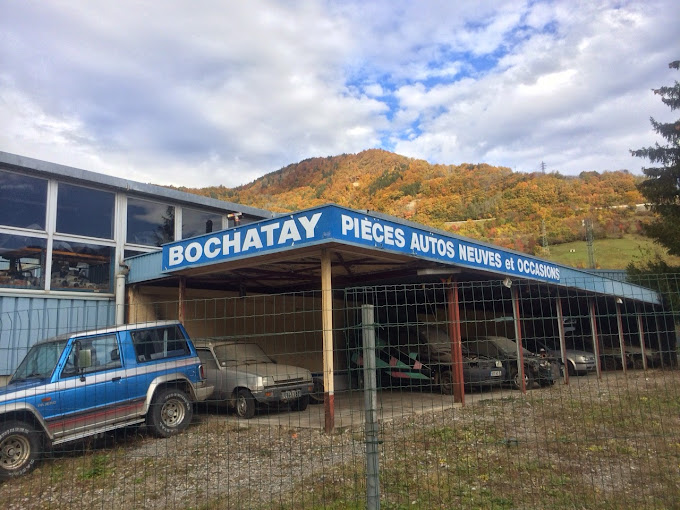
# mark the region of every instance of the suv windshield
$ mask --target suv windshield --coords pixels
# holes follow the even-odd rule
[[[247,363],[274,363],[257,344],[239,343],[237,344],[229,344],[215,345],[214,350],[215,354],[220,364],[224,364],[231,365]]]
[[[10,382],[16,382],[31,379],[41,379],[49,377],[53,372],[64,348],[68,342],[68,338],[63,340],[38,344],[32,347],[15,372]]]

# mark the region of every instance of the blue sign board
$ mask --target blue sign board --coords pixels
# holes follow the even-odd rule
[[[232,260],[268,253],[273,253],[294,248],[329,242],[338,242],[409,255],[449,264],[556,283],[560,283],[560,266],[529,256],[511,252],[421,228],[379,218],[367,214],[333,205],[328,205],[267,220],[164,245],[162,250],[162,269],[166,272]]]

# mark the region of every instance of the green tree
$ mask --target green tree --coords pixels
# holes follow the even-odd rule
[[[638,188],[645,198],[651,205],[651,209],[656,215],[655,220],[645,226],[645,233],[659,243],[667,248],[670,254],[680,255],[680,119],[673,122],[663,123],[651,118],[651,123],[655,131],[665,139],[668,143],[662,146],[656,143],[654,147],[649,147],[630,151],[633,156],[646,158],[658,166],[643,169],[644,174],[649,178],[639,183]],[[653,90],[655,94],[660,95],[662,102],[670,107],[672,111],[680,108],[680,83],[676,80],[674,86],[665,86]],[[669,68],[680,69],[680,60],[669,63]]]

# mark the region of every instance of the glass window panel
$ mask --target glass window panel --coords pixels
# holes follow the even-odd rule
[[[184,208],[182,212],[182,238],[184,239],[216,231],[222,230],[222,215],[216,213]]]
[[[0,223],[10,226],[40,230],[45,230],[46,216],[47,180],[0,170]]]
[[[84,374],[113,369],[121,367],[120,354],[116,334],[93,337],[80,339],[78,343],[74,343],[68,357],[61,375],[62,378],[73,376],[80,373]],[[80,360],[89,358],[89,362],[88,366],[80,366]],[[86,355],[82,356],[84,350]]]
[[[145,362],[167,358],[189,355],[190,351],[187,341],[182,332],[177,326],[169,326],[161,328],[154,328],[143,330],[137,330],[130,333],[137,357],[138,362]]]
[[[44,281],[46,253],[46,240],[38,238],[5,234],[0,234],[0,287],[36,289],[44,289]]]
[[[63,183],[59,183],[58,188],[57,211],[57,232],[67,233],[85,236],[111,239],[113,238],[115,193]]]
[[[51,284],[51,290],[68,290],[98,292],[112,292],[112,264],[115,248],[109,247],[55,240],[53,244]]]
[[[130,243],[154,246],[160,246],[165,243],[170,242],[174,240],[174,207],[169,205],[132,198],[128,198],[127,215],[127,242]]]

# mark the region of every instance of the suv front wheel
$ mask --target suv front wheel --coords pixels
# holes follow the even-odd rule
[[[0,479],[5,480],[25,474],[31,471],[35,466],[39,455],[39,451],[41,442],[39,433],[31,426],[23,422],[17,421],[13,421],[5,424],[0,427]]]
[[[159,391],[155,396],[150,407],[147,417],[147,423],[151,428],[154,434],[159,437],[168,437],[176,434],[187,428],[190,423],[193,416],[193,409],[191,401],[185,392],[179,389],[173,388],[166,388]]]

